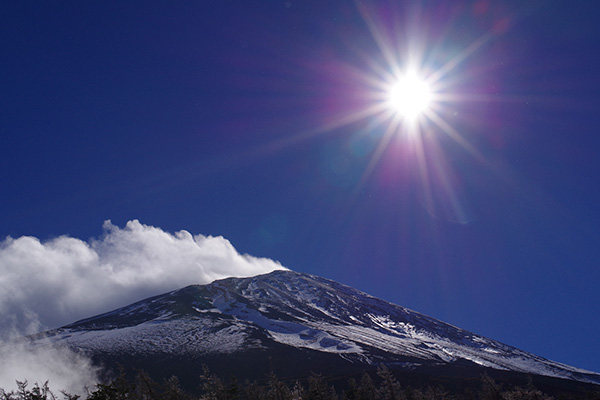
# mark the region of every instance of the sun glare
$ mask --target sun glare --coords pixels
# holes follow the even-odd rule
[[[431,92],[429,86],[426,81],[422,79],[415,73],[408,73],[391,85],[388,94],[388,104],[391,109],[405,119],[412,121],[416,120],[420,115],[428,110],[431,99]]]
[[[484,156],[454,124],[464,125],[466,117],[480,118],[462,111],[464,102],[488,104],[499,99],[496,94],[487,93],[482,73],[478,70],[481,59],[471,65],[466,62],[478,51],[504,32],[494,27],[467,44],[462,37],[456,42],[436,26],[427,25],[434,20],[420,19],[427,16],[415,2],[363,2],[356,2],[358,10],[370,33],[375,45],[364,48],[351,41],[349,48],[353,50],[352,62],[326,63],[324,71],[328,79],[333,77],[341,89],[330,92],[335,96],[333,111],[318,132],[333,131],[345,126],[357,129],[349,139],[353,155],[359,157],[358,147],[362,155],[369,155],[368,161],[355,188],[355,195],[362,195],[369,178],[380,167],[384,172],[381,179],[386,183],[394,173],[393,166],[398,165],[398,179],[420,183],[422,201],[430,215],[461,223],[469,222],[468,212],[462,205],[460,188],[453,186],[455,172],[451,168],[451,160],[446,160],[446,144],[455,143],[480,162],[487,163]],[[391,3],[416,4],[405,9],[401,4],[396,9]],[[476,79],[471,79],[471,72],[475,72]],[[403,15],[408,19],[402,22]]]

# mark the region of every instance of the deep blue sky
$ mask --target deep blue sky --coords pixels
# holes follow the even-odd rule
[[[0,237],[30,235],[45,239],[65,234],[84,239],[101,235],[103,220],[122,226],[131,218],[167,230],[225,236],[240,252],[276,259],[289,268],[330,278],[393,302],[556,361],[600,372],[600,293],[600,183],[600,115],[598,111],[600,87],[600,9],[591,2],[548,2],[456,1],[449,5],[373,1],[364,6],[347,1],[231,1],[183,2],[4,2],[0,7],[1,84],[0,97]],[[441,68],[475,42],[479,46],[440,80],[457,100],[443,103],[439,114],[479,155],[467,150],[434,124],[429,123],[423,140],[428,174],[427,184],[411,143],[397,134],[376,157],[385,127],[373,116],[342,124],[341,115],[353,115],[371,105],[373,88],[361,79],[387,63],[373,35],[374,30],[384,37],[399,65],[407,59],[407,42],[418,43],[429,72]],[[424,187],[432,192],[433,203],[424,200]]]

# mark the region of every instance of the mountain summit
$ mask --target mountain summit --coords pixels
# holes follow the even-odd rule
[[[197,374],[201,363],[236,376],[264,377],[271,370],[284,377],[305,376],[311,371],[327,374],[349,374],[384,364],[391,368],[412,371],[438,371],[447,368],[486,368],[553,377],[600,384],[600,374],[557,363],[458,328],[435,319],[374,297],[347,286],[316,276],[290,271],[277,271],[249,278],[228,278],[205,285],[194,285],[153,297],[107,313],[83,320],[47,333],[50,340],[85,352],[106,363],[136,363],[147,369],[173,370],[169,374]]]

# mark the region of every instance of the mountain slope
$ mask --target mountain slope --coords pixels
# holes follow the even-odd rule
[[[141,301],[120,309],[81,321],[47,333],[53,341],[88,352],[103,360],[142,360],[147,365],[151,360],[166,366],[171,359],[175,365],[183,359],[216,364],[222,363],[225,370],[231,371],[233,363],[256,371],[269,370],[277,362],[277,373],[283,368],[291,375],[306,371],[333,368],[342,372],[351,372],[382,363],[398,368],[413,370],[465,364],[600,384],[600,375],[548,360],[469,332],[324,278],[288,271],[276,271],[269,274],[248,278],[229,278],[206,285],[195,285]]]

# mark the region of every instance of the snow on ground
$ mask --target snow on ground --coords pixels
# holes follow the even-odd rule
[[[259,341],[248,338],[248,333],[245,326],[237,324],[226,325],[199,318],[189,318],[146,322],[138,325],[119,329],[76,331],[65,330],[58,339],[65,339],[70,346],[88,351],[96,351],[114,354],[121,354],[136,355],[157,352],[174,355],[192,355],[212,353],[230,353],[252,347],[261,347]]]

